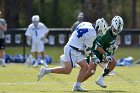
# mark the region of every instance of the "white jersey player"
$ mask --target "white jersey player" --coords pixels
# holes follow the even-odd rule
[[[38,15],[34,15],[32,18],[32,23],[29,25],[25,34],[26,35],[28,39],[28,43],[31,43],[29,42],[31,38],[32,43],[31,46],[31,52],[35,53],[35,58],[36,60],[34,66],[36,67],[38,64],[38,52],[41,52],[42,56],[42,59],[44,59],[44,42],[46,39],[45,40],[47,33],[48,35],[49,30],[48,29],[44,24],[40,22],[40,19]],[[44,64],[45,65],[46,65],[45,61]]]
[[[94,40],[96,37],[96,32],[92,25],[92,23],[87,22],[83,22],[79,24],[76,29],[72,34],[67,44],[65,45],[64,49],[64,53],[65,54],[61,55],[60,59],[65,63],[64,67],[51,68],[41,67],[40,72],[38,75],[38,80],[40,80],[40,78],[49,73],[66,74],[70,74],[72,70],[72,69],[74,66],[75,62],[81,67],[77,78],[77,81],[74,86],[73,91],[87,91],[77,85],[81,84],[82,77],[84,76],[88,69],[88,65],[85,59],[86,55],[86,54],[91,53],[89,49],[90,48],[92,47],[92,44]]]

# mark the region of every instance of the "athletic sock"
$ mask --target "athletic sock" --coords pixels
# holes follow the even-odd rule
[[[77,82],[76,81],[75,86],[81,86],[81,82]]]
[[[5,65],[5,58],[3,58],[2,61],[2,65]]]
[[[2,64],[2,58],[0,58],[0,64]]]

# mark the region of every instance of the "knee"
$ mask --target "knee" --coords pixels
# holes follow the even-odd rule
[[[114,59],[112,62],[112,64],[116,65],[117,63],[118,62]]]
[[[88,76],[90,77],[95,74],[95,71],[93,70],[88,70],[87,75]]]
[[[70,74],[72,70],[73,69],[67,69],[66,67],[65,72],[65,74]]]

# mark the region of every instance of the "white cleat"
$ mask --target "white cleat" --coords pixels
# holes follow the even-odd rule
[[[104,82],[104,80],[103,82],[104,78],[105,77],[101,76],[96,80],[96,84],[103,88],[106,88],[107,87]]]
[[[32,66],[34,67],[38,67],[38,63],[37,62]]]
[[[113,76],[117,73],[115,71],[111,71],[108,75],[109,76]]]
[[[81,86],[74,86],[72,90],[73,91],[86,92],[87,92],[89,91],[85,89],[80,87]]]
[[[37,81],[38,81],[45,75],[51,72],[45,67],[43,65],[40,70],[40,72],[37,77],[38,78]]]

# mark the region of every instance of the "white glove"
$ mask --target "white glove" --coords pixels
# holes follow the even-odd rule
[[[91,48],[88,47],[87,48],[85,44],[84,49],[85,55],[91,55],[92,53]]]
[[[41,37],[41,39],[40,39],[44,44],[48,43],[48,39],[45,38],[47,37]]]
[[[111,56],[106,54],[104,54],[103,57],[105,59],[109,62],[112,62],[113,60]]]
[[[116,44],[114,44],[110,46],[110,49],[114,51],[118,49],[118,45]]]
[[[27,43],[30,47],[32,39],[29,37],[27,37]]]
[[[100,62],[99,58],[95,55],[93,55],[90,60],[91,60],[95,63],[93,64],[99,64]]]
[[[42,42],[45,44],[49,43],[48,42],[48,39],[47,38]]]
[[[45,37],[41,37],[40,41],[41,39],[41,41],[45,41],[46,38]]]

